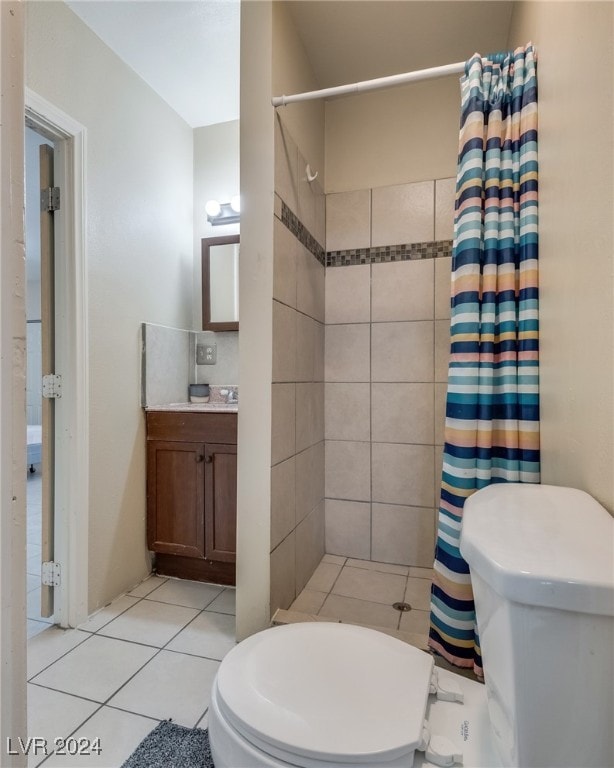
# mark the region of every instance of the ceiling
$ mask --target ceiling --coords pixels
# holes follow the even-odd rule
[[[513,2],[508,0],[290,0],[288,5],[320,88],[466,60],[476,51],[484,54],[506,48]],[[239,119],[240,0],[65,0],[71,9],[123,60],[193,127]]]
[[[333,86],[467,60],[476,50],[483,55],[506,48],[513,3],[509,0],[478,1],[396,0],[293,0],[288,4],[320,88]]]
[[[238,119],[239,112],[240,24],[240,0],[66,0],[67,4],[95,34],[146,82],[192,127],[196,127]]]

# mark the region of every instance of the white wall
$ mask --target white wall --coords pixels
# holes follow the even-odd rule
[[[267,626],[269,622],[270,587],[271,483],[271,421],[274,186],[274,139],[275,113],[269,101],[274,92],[293,92],[314,88],[313,75],[286,8],[269,0],[243,0],[241,20],[241,120],[240,131],[242,215],[241,224],[240,295],[240,379],[242,407],[239,411],[238,477],[237,602],[237,635],[239,639]],[[291,105],[282,115],[305,160],[323,174],[323,106],[316,102],[306,105]]]
[[[459,75],[326,101],[326,193],[341,192],[455,176],[457,155],[460,112],[460,96]]]
[[[301,41],[298,35],[291,16],[284,3],[276,2],[273,5],[273,76],[271,96],[315,90],[319,87]],[[302,156],[314,171],[318,170],[318,182],[324,188],[325,178],[324,134],[324,103],[321,99],[308,102],[296,103],[274,110],[281,119],[298,146]]]
[[[613,151],[613,4],[609,2],[515,2],[510,37],[511,48],[533,40],[538,51],[540,199],[540,319],[542,480],[546,483],[573,486],[587,491],[614,513],[614,330]]]
[[[143,413],[140,408],[140,322],[145,321],[183,328],[192,325],[193,232],[192,186],[193,182],[192,130],[134,72],[127,67],[61,2],[29,2],[26,7],[26,63],[28,87],[85,126],[87,131],[86,246],[88,294],[90,410],[89,606],[91,612],[141,579],[149,568],[145,534],[145,438]]]
[[[194,129],[194,272],[193,327],[196,331],[202,328],[201,255],[201,239],[205,237],[216,237],[239,234],[240,224],[212,226],[207,220],[205,209],[206,202],[211,199],[215,199],[222,203],[229,202],[232,197],[240,193],[239,168],[239,121],[235,120]]]
[[[237,570],[237,636],[239,640],[267,626],[269,622],[269,589],[270,495],[272,331],[273,250],[274,138],[274,113],[269,102],[271,91],[272,1],[244,0],[241,4],[241,77],[240,168],[243,209],[241,219],[239,376],[241,389],[241,405],[238,416]]]

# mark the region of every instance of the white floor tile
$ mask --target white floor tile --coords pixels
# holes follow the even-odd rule
[[[54,626],[28,640],[27,652],[27,670],[29,679],[41,672],[41,671],[80,644],[88,639],[89,635],[78,630],[65,630]]]
[[[174,722],[189,727],[193,727],[209,704],[211,686],[219,665],[216,661],[166,651],[162,651],[108,702],[109,706],[114,706],[160,719],[172,718]]]
[[[28,530],[26,542],[26,557],[41,560],[41,553],[42,549],[40,544],[41,536],[41,532],[37,531],[32,533]]]
[[[34,678],[37,684],[52,688],[103,703],[114,693],[156,653],[156,649],[96,635],[90,635],[87,640]]]
[[[321,608],[327,596],[327,593],[308,589],[304,589],[295,600],[290,607],[290,610],[311,614],[317,614]]]
[[[168,579],[154,575],[151,575],[126,594],[135,597],[144,597],[165,583]]]
[[[195,655],[220,660],[236,645],[235,616],[211,612],[203,612],[174,638],[166,649]]]
[[[223,592],[217,597],[207,606],[206,610],[235,615],[236,609],[236,590],[233,588],[225,588]]]
[[[38,535],[28,536],[27,545],[27,553],[28,557],[36,555],[40,558],[42,547],[40,541],[40,532],[37,531]]]
[[[395,629],[398,627],[399,613],[390,606],[376,602],[372,602],[331,594],[327,598],[318,615],[319,618],[325,617],[335,621],[343,621],[363,625]]]
[[[169,579],[166,583],[148,595],[146,599],[191,608],[202,610],[221,594],[223,587],[218,586],[206,583],[184,580],[174,579]]]
[[[346,561],[346,557],[328,554],[325,554],[322,559],[321,563],[322,562],[340,565],[344,565]]]
[[[29,683],[27,687],[28,707],[28,737],[37,737],[45,739],[48,755],[53,751],[54,739],[68,737],[73,731],[99,708],[98,704],[60,692],[40,687]],[[38,754],[31,753],[28,757],[28,766],[37,766],[45,757],[44,751],[39,751]]]
[[[208,722],[209,712],[207,709],[207,711],[197,725],[197,727],[198,727],[202,729],[207,729],[208,727]]]
[[[390,605],[396,601],[402,601],[407,580],[404,576],[345,566],[332,590],[333,594],[374,602],[384,603]]]
[[[42,536],[40,524],[32,524],[28,521],[26,533],[27,547],[28,555],[39,553],[41,549],[41,538]],[[31,550],[34,546],[37,550]]]
[[[420,578],[425,579],[432,580],[434,575],[434,570],[431,568],[423,568],[411,566],[409,569],[409,576],[415,578]]]
[[[308,589],[317,591],[328,592],[330,591],[341,571],[342,567],[340,564],[321,562],[316,569],[306,586]]]
[[[89,619],[79,626],[79,629],[89,632],[96,632],[138,602],[139,598],[123,595],[89,617]]]
[[[400,628],[403,631],[424,635],[428,635],[430,627],[430,612],[422,610],[412,610],[401,615]]]
[[[431,582],[429,580],[409,577],[404,599],[408,603],[415,609],[425,611],[430,611]]]
[[[45,622],[27,619],[27,638],[28,640],[38,634],[46,630],[51,628],[51,625]]]
[[[106,707],[102,707],[72,736],[77,739],[82,738],[92,740],[96,738],[100,738],[101,754],[97,755],[65,756],[53,755],[44,763],[44,767],[55,768],[113,768],[121,765],[132,753],[144,738],[156,727],[157,723],[153,720],[129,713],[123,712]]]
[[[27,497],[28,501],[34,501],[38,500],[40,502],[42,491],[42,479],[41,464],[35,465],[36,473],[28,473],[27,480]]]
[[[345,566],[362,568],[362,569],[407,576],[410,568],[407,566],[385,563],[355,559],[348,559]]]
[[[128,610],[105,626],[99,631],[99,635],[116,638],[149,645],[161,648],[168,642],[200,612],[195,609],[146,600],[141,600]]]

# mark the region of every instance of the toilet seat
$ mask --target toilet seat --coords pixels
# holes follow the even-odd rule
[[[238,644],[223,660],[217,675],[212,698],[212,713],[259,751],[287,763],[304,768],[326,765],[342,765],[347,768],[382,765],[412,765],[414,752],[420,743],[428,698],[433,662],[428,654],[383,633],[357,626],[324,622],[311,622],[283,626],[261,632]]]

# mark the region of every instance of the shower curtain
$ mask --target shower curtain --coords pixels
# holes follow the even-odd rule
[[[438,528],[431,599],[430,647],[454,665],[472,668],[481,677],[482,665],[469,570],[458,549],[464,500],[480,488],[496,482],[539,482],[538,306],[537,93],[535,52],[531,43],[527,47],[483,59],[477,53],[467,62],[461,82],[461,122],[456,190],[451,299],[451,340],[446,407],[445,439]]]

